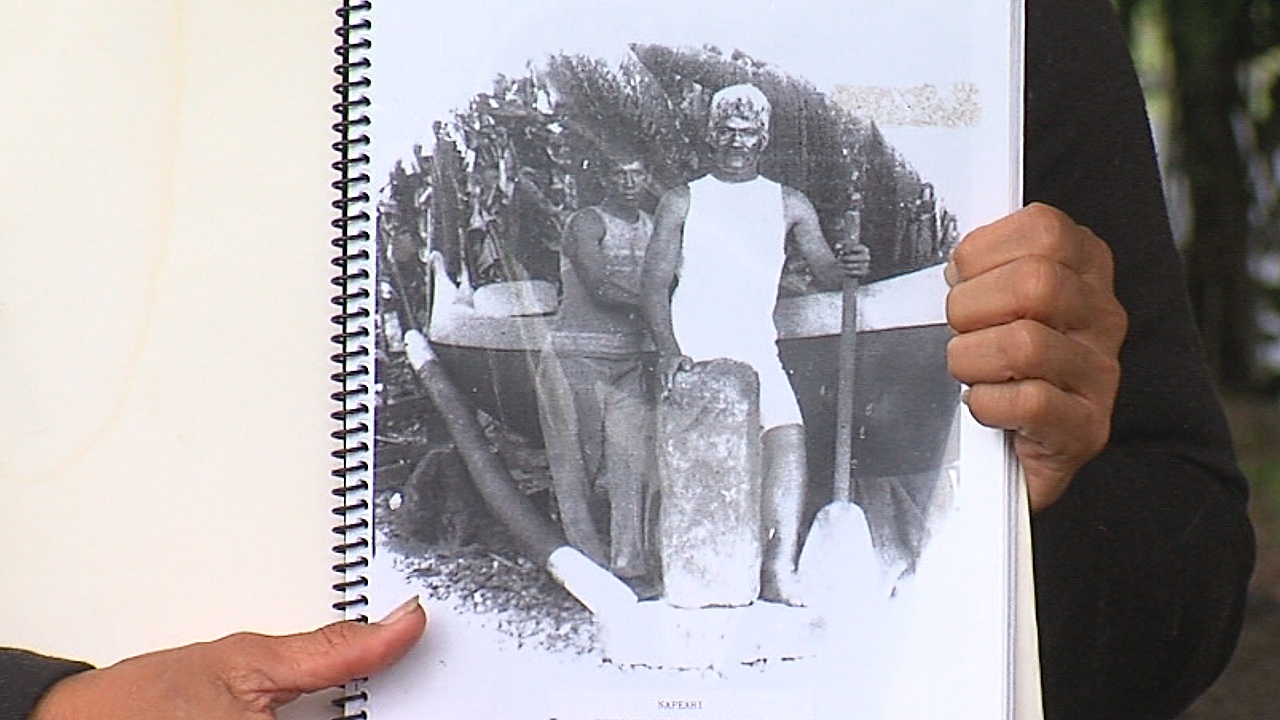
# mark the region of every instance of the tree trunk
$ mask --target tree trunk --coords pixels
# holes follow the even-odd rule
[[[1192,234],[1185,251],[1190,297],[1211,367],[1224,387],[1246,390],[1256,383],[1255,360],[1256,334],[1256,290],[1248,268],[1250,228],[1247,215],[1251,198],[1234,124],[1243,112],[1243,100],[1236,80],[1240,62],[1237,30],[1249,20],[1237,3],[1225,3],[1210,12],[1197,0],[1171,0],[1166,6],[1176,85],[1174,128],[1179,162],[1189,181],[1193,217]]]

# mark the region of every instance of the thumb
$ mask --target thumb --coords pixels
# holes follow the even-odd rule
[[[264,669],[280,690],[289,693],[306,693],[341,685],[355,678],[366,677],[390,666],[412,648],[424,632],[427,622],[426,613],[415,596],[390,613],[386,618],[375,623],[349,621],[334,623],[311,632],[267,639],[272,646],[266,654],[271,660],[273,667]]]

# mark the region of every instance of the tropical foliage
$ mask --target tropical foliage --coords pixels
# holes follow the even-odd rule
[[[1116,0],[1121,19],[1153,90],[1167,92],[1167,118],[1170,134],[1168,170],[1174,174],[1173,185],[1185,190],[1185,198],[1175,195],[1175,214],[1186,213],[1186,223],[1180,234],[1188,269],[1188,285],[1195,313],[1213,369],[1224,387],[1237,390],[1259,389],[1277,375],[1276,362],[1265,353],[1280,335],[1276,311],[1280,306],[1280,189],[1277,185],[1277,154],[1280,144],[1280,2],[1276,0]]]
[[[582,55],[555,55],[519,76],[499,76],[452,117],[437,121],[411,159],[394,168],[380,197],[378,224],[382,277],[391,277],[396,288],[417,299],[424,251],[439,250],[453,279],[478,286],[497,281],[528,279],[557,280],[559,236],[570,213],[601,200],[604,171],[619,153],[645,159],[653,179],[643,204],[651,211],[664,191],[708,172],[706,125],[711,95],[724,86],[751,81],[770,97],[773,107],[769,144],[762,159],[762,174],[804,192],[816,207],[826,236],[833,244],[849,233],[850,212],[856,212],[861,240],[872,248],[874,277],[898,274],[940,261],[955,241],[955,219],[937,203],[932,190],[885,141],[874,125],[850,115],[809,84],[740,52],[638,45],[617,65]],[[807,280],[803,264],[792,262],[783,291],[806,292]],[[413,301],[404,308],[420,321],[425,308]]]

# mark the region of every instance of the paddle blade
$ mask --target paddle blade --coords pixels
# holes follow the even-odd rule
[[[873,546],[866,517],[858,505],[847,502],[834,502],[821,509],[815,518],[801,553],[798,568],[799,579],[805,593],[806,604],[815,607],[848,606],[849,602],[861,600],[879,601],[884,598],[884,584],[878,556]]]

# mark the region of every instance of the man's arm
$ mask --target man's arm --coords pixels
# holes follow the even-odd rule
[[[637,291],[616,280],[607,270],[606,260],[600,246],[606,232],[605,223],[596,210],[585,209],[576,213],[570,218],[565,233],[565,242],[562,250],[569,258],[580,279],[595,301],[603,305],[621,308],[638,308],[641,298]]]
[[[655,214],[653,235],[647,248],[642,274],[642,310],[659,353],[658,373],[664,389],[670,391],[676,372],[692,367],[692,361],[682,354],[673,329],[670,298],[682,251],[684,225],[690,205],[690,194],[688,186],[680,186],[665,193],[661,199]]]
[[[808,265],[819,288],[826,290],[839,289],[846,277],[863,277],[870,271],[870,253],[868,248],[860,243],[843,241],[837,244],[838,258],[824,238],[817,213],[808,198],[798,190],[783,186],[783,195],[785,220],[788,233]]]
[[[1065,476],[1060,498],[1032,518],[1037,604],[1046,718],[1172,719],[1214,680],[1229,658],[1239,631],[1254,545],[1245,510],[1246,482],[1235,465],[1229,435],[1199,348],[1186,297],[1180,259],[1171,238],[1142,98],[1113,9],[1107,0],[1029,0],[1027,4],[1025,199],[1061,210],[1061,217],[1043,206],[988,228],[948,274],[957,287],[1013,262],[1028,270],[989,284],[1013,295],[1036,286],[1035,275],[1049,282],[1038,291],[1021,293],[1017,324],[1038,316],[1041,329],[1070,329],[1110,292],[1103,276],[1113,276],[1114,295],[1128,315],[1128,334],[1119,350],[1120,371],[1109,440],[1098,455]],[[1016,388],[1031,376],[1062,389],[1090,378],[1054,373],[1064,356],[1047,343],[976,343],[961,355],[982,351],[1022,376],[994,382]],[[1082,400],[1068,391],[1049,404],[1028,403],[994,424],[1014,427],[1053,414],[1050,405]],[[1065,296],[1055,286],[1072,296],[1081,315],[1055,315],[1053,309]],[[1109,332],[1085,331],[1106,356]],[[1064,346],[1089,355],[1089,342]],[[959,321],[973,332],[973,317],[964,312]],[[1030,251],[1004,255],[1013,242]],[[1052,337],[1040,330],[1019,340]],[[1107,254],[1110,270],[1097,264]]]
[[[273,637],[242,632],[209,643],[200,643],[130,658],[109,667],[72,674],[53,685],[31,711],[30,720],[262,720],[276,716],[274,710],[306,693],[340,685],[354,678],[364,677],[388,667],[413,647],[423,633],[428,618],[415,597],[377,623],[338,622],[308,633]]]

